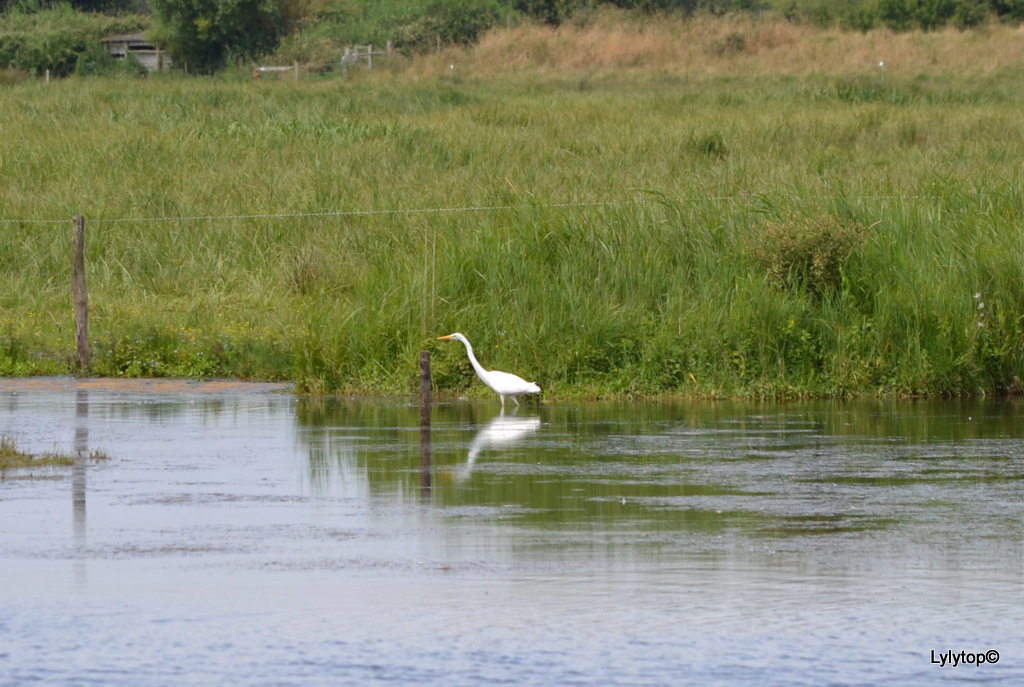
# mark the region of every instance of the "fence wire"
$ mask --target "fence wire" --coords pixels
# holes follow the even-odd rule
[[[109,219],[89,218],[90,224],[107,224],[130,223],[251,220],[371,216],[484,212],[504,211],[534,207],[551,208],[574,208],[607,206],[624,204],[620,202],[585,202],[583,203],[563,203],[528,205],[504,205],[375,210],[361,210],[318,212],[273,213],[160,217],[114,218]],[[0,218],[1,224],[63,224],[70,222],[72,217],[62,219],[16,219]]]
[[[113,218],[106,219],[87,217],[90,224],[144,223],[292,219],[334,217],[347,217],[459,213],[508,211],[519,209],[539,208],[554,209],[619,206],[638,202],[634,200],[618,201],[555,203],[524,205],[501,205],[372,210],[344,210],[324,212],[264,213],[224,215],[207,215],[159,217]],[[889,195],[855,196],[853,200],[934,200],[940,197],[935,195]],[[61,219],[20,219],[0,218],[0,224],[65,224],[71,221],[72,217]],[[755,196],[719,196],[700,199],[720,202],[751,201]],[[653,194],[664,200],[672,200],[686,203],[685,199],[669,199],[659,194]]]

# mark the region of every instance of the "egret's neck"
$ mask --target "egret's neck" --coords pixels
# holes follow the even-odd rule
[[[482,379],[486,377],[487,372],[478,361],[474,353],[472,346],[467,339],[463,343],[467,350],[468,357],[475,371]]]

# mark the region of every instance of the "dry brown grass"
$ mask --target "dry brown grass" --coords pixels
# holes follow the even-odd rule
[[[498,29],[487,34],[473,48],[422,57],[413,67],[423,77],[437,77],[453,63],[463,65],[463,73],[486,74],[580,72],[600,74],[640,71],[684,76],[761,75],[878,75],[880,62],[885,62],[887,74],[893,76],[956,74],[961,77],[983,76],[1024,66],[1024,28],[994,24],[965,33],[951,28],[940,31],[896,33],[883,28],[864,33],[789,24],[782,20],[733,16],[722,18],[705,16],[689,18],[664,17],[646,22],[598,20],[582,25],[566,25],[558,28],[530,25]]]

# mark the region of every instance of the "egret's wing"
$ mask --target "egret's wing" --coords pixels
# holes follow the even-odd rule
[[[536,384],[529,382],[514,374],[496,370],[492,370],[487,373],[488,377],[484,380],[496,393],[508,395],[531,393],[535,393],[539,390]]]

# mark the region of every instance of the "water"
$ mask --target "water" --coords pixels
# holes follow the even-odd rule
[[[8,472],[0,481],[0,684],[149,685],[187,684],[334,685],[354,684],[727,685],[1021,684],[1024,679],[1024,430],[1018,402],[544,404],[501,415],[498,401],[437,403],[428,435],[419,428],[419,409],[406,400],[303,399],[265,385],[60,380],[0,381],[0,430],[29,451],[105,452],[110,460],[82,459],[73,467]],[[997,664],[962,665],[991,649],[1000,653]]]

